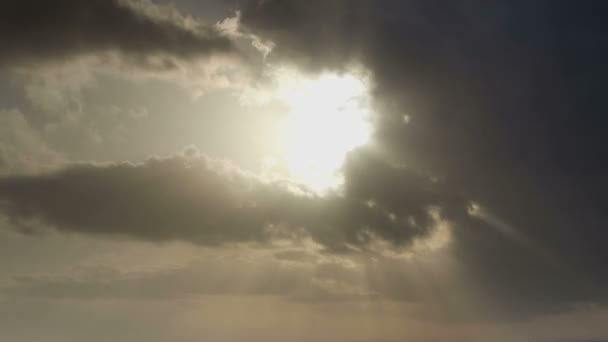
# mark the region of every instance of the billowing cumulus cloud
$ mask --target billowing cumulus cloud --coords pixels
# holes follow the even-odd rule
[[[368,246],[378,240],[387,242],[389,247],[397,248],[407,246],[416,238],[423,238],[434,231],[437,217],[431,214],[431,209],[444,205],[444,195],[431,188],[433,184],[408,172],[377,162],[376,167],[386,172],[381,188],[399,189],[397,197],[375,192],[373,184],[369,189],[368,170],[360,166],[361,160],[370,159],[365,151],[355,153],[347,167],[353,174],[349,177],[345,196],[335,195],[322,197],[292,193],[286,184],[264,182],[229,165],[198,155],[195,149],[189,149],[182,155],[164,158],[155,158],[140,164],[122,163],[102,165],[76,165],[56,172],[39,175],[7,177],[0,179],[0,195],[3,209],[18,225],[32,229],[31,222],[40,222],[50,224],[60,230],[106,235],[116,235],[154,241],[182,240],[204,245],[216,245],[245,242],[265,243],[279,238],[296,239],[309,237],[331,251],[347,251],[366,250]]]
[[[28,1],[5,2],[0,13],[0,39],[2,43],[0,54],[0,65],[9,65],[53,61],[61,61],[66,58],[99,54],[111,59],[107,53],[118,53],[120,57],[136,65],[163,69],[172,67],[173,59],[190,59],[208,56],[215,54],[230,54],[236,51],[232,42],[211,26],[201,24],[191,17],[184,16],[172,7],[158,5],[145,1],[101,0],[86,1],[66,0],[48,2]]]

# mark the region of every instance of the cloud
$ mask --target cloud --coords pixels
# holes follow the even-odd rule
[[[330,263],[290,265],[262,258],[246,260],[224,256],[219,253],[204,260],[191,261],[187,264],[170,268],[150,271],[121,271],[106,267],[85,267],[74,270],[68,275],[15,275],[8,284],[0,288],[0,294],[19,297],[24,296],[31,298],[110,299],[114,298],[152,300],[193,298],[203,296],[275,296],[295,301],[344,300],[362,299],[370,295],[357,281],[358,277],[352,276],[361,270],[346,269],[343,265]]]
[[[30,125],[23,114],[17,110],[0,110],[0,175],[28,174],[41,172],[51,170],[58,167],[63,163],[64,159],[59,153],[50,148],[36,129]]]
[[[414,240],[428,238],[437,223],[431,212],[435,207],[450,224],[450,252],[454,262],[462,267],[477,295],[513,317],[563,310],[574,302],[606,302],[608,254],[605,250],[607,216],[605,170],[605,121],[604,84],[606,50],[592,5],[573,8],[564,4],[476,6],[468,2],[439,5],[426,1],[267,1],[241,1],[240,30],[273,49],[265,58],[269,63],[292,63],[308,71],[345,70],[351,63],[363,65],[372,74],[377,117],[374,144],[397,163],[393,164],[365,150],[351,154],[344,168],[344,195],[323,198],[295,196],[279,184],[266,183],[205,158],[177,156],[160,158],[137,164],[79,165],[42,175],[0,179],[1,204],[14,221],[23,225],[39,220],[62,231],[126,237],[153,241],[182,240],[204,245],[235,243],[268,243],[276,238],[309,237],[331,251],[370,251],[378,240],[389,248],[407,248]],[[183,17],[149,7],[118,6],[116,2],[72,2],[63,0],[50,4],[31,4],[35,10],[56,5],[64,9],[41,23],[48,29],[0,30],[6,48],[0,55],[0,63],[36,61],[115,51],[128,61],[149,68],[171,67],[172,58],[188,59],[233,51],[230,44],[221,49],[208,40],[230,43],[211,29],[193,29]],[[77,22],[81,12],[96,6],[112,15],[94,17],[119,23],[99,32],[95,21]],[[396,267],[386,272],[387,284],[395,298],[409,298],[408,287],[403,286]],[[472,199],[492,214],[492,220],[469,217],[465,208]],[[31,21],[12,16],[1,25],[20,25]],[[276,257],[294,261],[306,257],[285,252]],[[563,262],[557,265],[538,255],[548,254]],[[28,1],[7,6],[16,10]]]
[[[601,241],[606,241],[607,213],[604,199],[608,189],[605,179],[606,161],[598,156],[603,154],[606,104],[602,99],[603,80],[590,75],[605,74],[606,45],[596,34],[604,24],[593,14],[601,11],[597,5],[575,6],[545,2],[532,6],[521,4],[482,6],[469,2],[439,5],[426,1],[320,1],[241,1],[241,29],[275,45],[267,59],[275,63],[293,63],[311,72],[348,69],[350,64],[360,64],[369,71],[374,85],[374,102],[377,112],[374,142],[391,158],[421,174],[429,174],[441,182],[442,204],[443,214],[451,219],[453,226],[451,253],[475,282],[480,296],[487,296],[504,311],[516,317],[563,309],[577,301],[607,301],[604,291],[608,277],[604,270],[608,255]],[[405,181],[391,175],[392,169],[384,170],[367,160],[358,174],[355,169],[346,171],[348,191],[381,199],[385,208],[397,211],[412,198],[422,199],[434,191],[410,195],[410,191],[393,190],[390,186]],[[493,222],[473,220],[461,210],[458,198],[473,199],[493,214]],[[519,243],[495,228],[517,227]],[[559,266],[538,255],[551,255],[562,261]],[[409,122],[403,125],[404,114]]]
[[[69,276],[14,276],[13,285],[5,288],[3,292],[7,294],[57,298],[123,298],[128,299],[137,298],[153,300],[179,298],[204,295],[287,295],[307,286],[306,274],[296,269],[281,268],[277,265],[264,265],[227,260],[210,260],[191,263],[187,265],[158,271],[136,272],[123,272],[112,269],[86,268]]]
[[[324,197],[296,195],[288,190],[285,184],[264,182],[229,165],[200,155],[193,148],[184,154],[161,158],[154,158],[140,164],[120,163],[102,165],[88,164],[75,165],[56,172],[33,176],[16,176],[0,178],[0,197],[3,209],[15,223],[24,226],[33,221],[52,225],[59,230],[113,236],[123,236],[152,241],[181,240],[208,246],[236,243],[267,243],[280,238],[294,239],[311,238],[328,250],[338,252],[365,250],[377,240],[386,241],[391,248],[405,248],[416,239],[428,236],[435,228],[429,207],[442,204],[440,198],[414,182],[408,183],[402,179],[409,175],[405,170],[393,179],[392,188],[403,188],[403,193],[410,191],[413,197],[398,207],[391,200],[403,200],[407,197],[393,198],[374,197],[373,194],[348,190],[347,196],[333,195]]]
[[[156,5],[148,1],[96,0],[91,1],[61,0],[50,2],[42,2],[27,0],[4,4],[0,13],[2,47],[0,51],[0,66],[56,61],[79,56],[101,55],[111,59],[109,53],[116,53],[129,64],[154,69],[171,69],[175,59],[193,59],[206,57],[216,54],[236,54],[236,49],[231,40],[221,34],[215,28],[200,23],[193,18],[184,16],[172,7]]]

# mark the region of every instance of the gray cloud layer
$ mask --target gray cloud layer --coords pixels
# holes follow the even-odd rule
[[[152,159],[143,164],[81,165],[52,173],[32,176],[7,177],[0,179],[0,197],[3,209],[15,222],[25,228],[32,219],[39,219],[61,230],[98,234],[120,235],[155,241],[182,240],[204,245],[245,242],[265,242],[277,237],[297,238],[309,236],[330,250],[339,251],[366,246],[376,238],[387,241],[395,247],[406,245],[417,237],[423,237],[433,230],[434,223],[428,211],[430,207],[443,205],[442,196],[431,188],[432,184],[416,177],[405,170],[395,169],[377,160],[374,165],[365,151],[353,154],[348,166],[349,179],[345,196],[311,197],[292,194],[279,184],[266,184],[219,163],[194,155]],[[386,173],[379,185],[370,175],[372,168]],[[378,187],[390,189],[390,192],[376,192]]]
[[[0,294],[38,298],[80,298],[84,299],[101,298],[146,299],[152,300],[184,298],[202,296],[225,295],[266,296],[279,296],[298,301],[342,300],[362,298],[369,295],[368,289],[361,288],[362,284],[356,282],[357,272],[335,263],[310,264],[295,266],[273,262],[245,261],[217,258],[192,262],[187,265],[158,271],[138,272],[123,272],[111,269],[85,268],[69,276],[35,276],[23,275],[14,277],[11,285],[0,288]]]
[[[0,13],[0,38],[2,45],[0,52],[0,66],[32,62],[58,61],[62,58],[110,52],[117,52],[134,64],[163,68],[171,65],[154,65],[150,57],[156,56],[188,59],[207,56],[216,53],[233,53],[235,49],[231,41],[212,28],[188,20],[170,8],[161,8],[147,2],[131,2],[119,0],[103,0],[81,1],[75,0],[41,1],[13,1],[3,4]]]

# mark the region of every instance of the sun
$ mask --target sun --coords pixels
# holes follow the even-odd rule
[[[279,155],[271,160],[283,164],[291,181],[304,185],[316,193],[323,193],[340,187],[342,181],[341,168],[349,151],[369,142],[371,131],[371,99],[367,79],[354,73],[348,74],[326,73],[313,77],[307,76],[295,71],[282,71],[278,77],[278,86],[275,94],[278,100],[286,104],[287,112],[280,125]]]

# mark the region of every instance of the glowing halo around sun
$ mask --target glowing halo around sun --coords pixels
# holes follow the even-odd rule
[[[279,163],[283,165],[289,179],[294,182],[305,186],[316,193],[322,193],[339,188],[343,181],[340,170],[349,151],[368,143],[371,133],[371,99],[367,79],[356,74],[347,74],[326,73],[313,77],[294,71],[282,71],[277,74],[277,88],[273,97],[287,106],[288,111],[280,125],[278,155],[270,158],[271,164]]]

